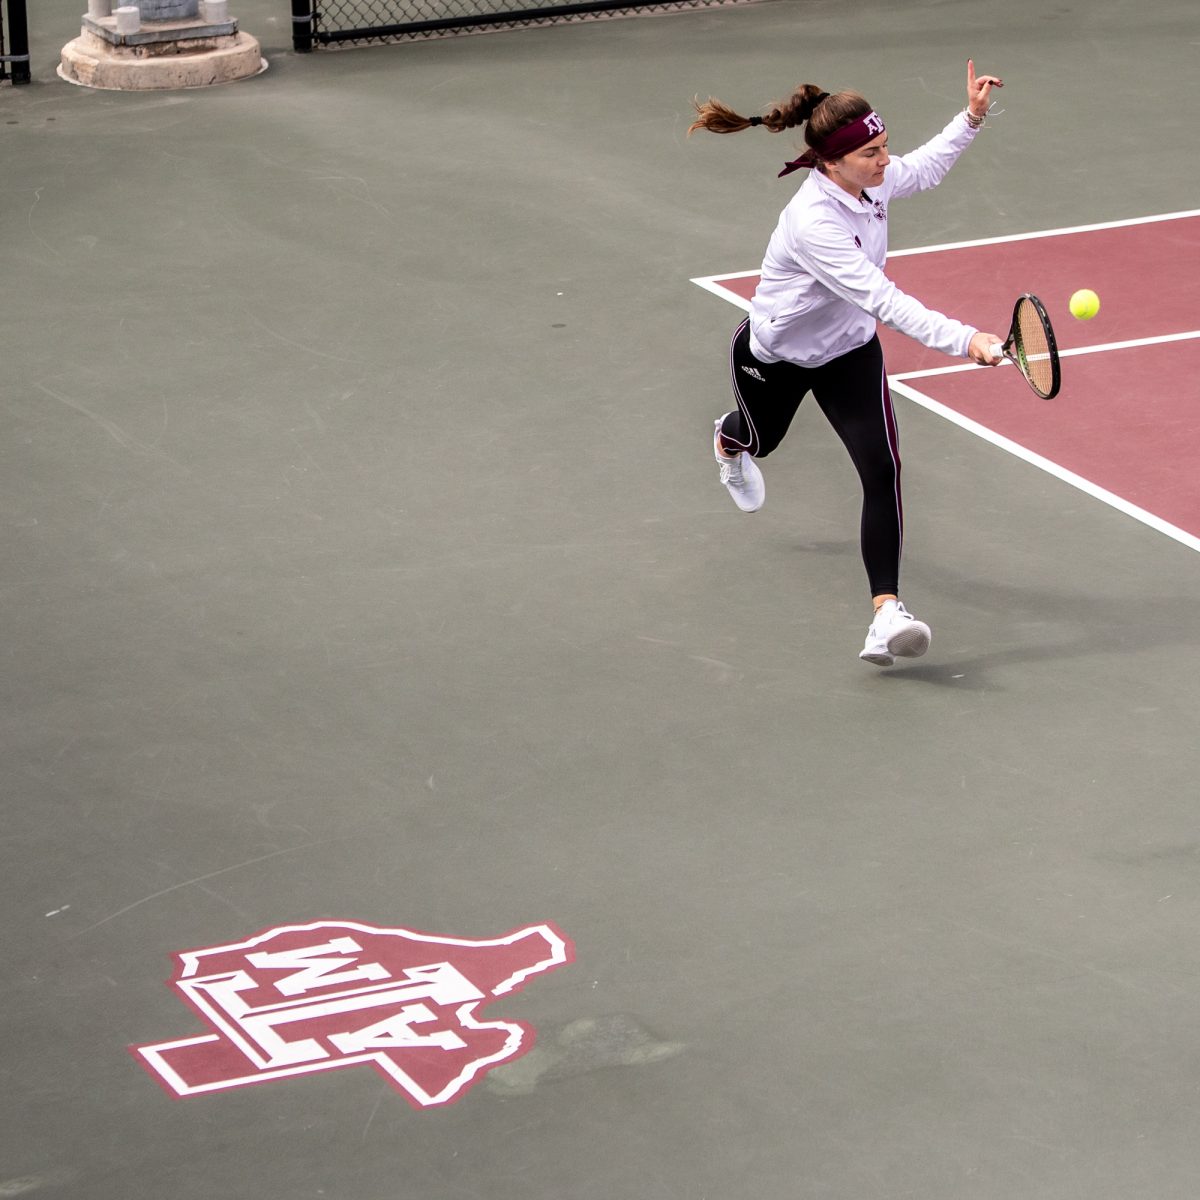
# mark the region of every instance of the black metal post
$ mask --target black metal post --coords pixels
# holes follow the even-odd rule
[[[291,5],[293,28],[293,48],[298,53],[312,52],[316,15],[317,0],[292,0]]]
[[[5,60],[10,67],[10,74],[13,84],[29,83],[31,79],[26,0],[7,0],[8,28],[8,52],[5,56]]]

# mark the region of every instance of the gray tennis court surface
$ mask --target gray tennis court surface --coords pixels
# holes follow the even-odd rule
[[[754,268],[793,182],[774,178],[793,143],[766,135],[685,140],[691,96],[714,94],[750,112],[804,80],[865,90],[902,150],[935,133],[962,103],[966,58],[1005,77],[999,116],[937,192],[895,206],[895,249],[1194,209],[1194,4],[784,3],[293,56],[287,4],[253,0],[230,6],[270,61],[265,75],[214,90],[142,95],[87,91],[55,77],[58,49],[79,33],[79,3],[45,0],[31,13],[34,83],[0,90],[0,260],[3,579],[3,1104],[0,1195],[79,1198],[714,1200],[1194,1200],[1200,1165],[1200,822],[1195,552],[898,397],[906,488],[905,600],[935,631],[928,658],[882,673],[857,661],[870,610],[857,545],[857,478],[814,405],[766,466],[767,508],[746,518],[728,502],[711,461],[711,421],[728,407],[727,340],[740,314],[689,279]],[[368,1060],[329,1069],[333,1051],[296,1047],[350,1009],[381,1027],[365,1048],[452,1092],[432,1106]],[[1002,324],[1012,302],[980,281],[957,315]],[[178,1080],[219,1085],[182,1096],[136,1047],[163,1047]],[[364,1007],[399,979],[390,1006]]]

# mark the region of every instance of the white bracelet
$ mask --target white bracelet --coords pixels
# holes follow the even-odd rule
[[[972,113],[969,108],[965,108],[963,113],[969,125],[974,129],[979,129],[984,125],[986,118],[986,114],[983,116],[978,116]]]

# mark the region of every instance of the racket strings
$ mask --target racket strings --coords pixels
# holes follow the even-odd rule
[[[1054,355],[1043,320],[1035,305],[1026,299],[1019,306],[1017,317],[1017,332],[1016,347],[1023,370],[1032,386],[1042,395],[1048,395],[1053,391],[1055,382]]]

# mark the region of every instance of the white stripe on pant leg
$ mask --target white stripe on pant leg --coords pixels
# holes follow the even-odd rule
[[[747,451],[759,445],[759,440],[756,429],[741,391],[737,367],[734,357],[734,345],[742,330],[748,326],[750,318],[746,318],[737,328],[730,342],[729,356],[731,381],[739,409],[751,433],[750,443],[744,444],[735,439],[729,438],[729,441]]]
[[[904,528],[900,478],[901,467],[898,446],[898,430],[887,381],[886,366],[881,371],[881,399],[887,442],[893,463],[895,480],[894,491],[898,532],[899,536],[897,553],[896,574],[898,584],[904,541]]]

